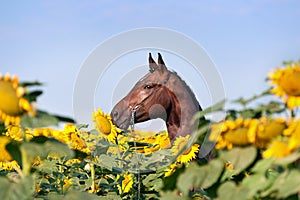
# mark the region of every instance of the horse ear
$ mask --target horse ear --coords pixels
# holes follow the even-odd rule
[[[149,64],[150,72],[154,72],[158,67],[158,66],[153,59],[151,53],[149,53]]]
[[[164,62],[160,53],[158,53],[158,65],[159,65],[162,72],[167,71],[167,69]]]

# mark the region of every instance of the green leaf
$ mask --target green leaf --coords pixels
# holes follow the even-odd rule
[[[164,186],[162,190],[165,191],[171,190],[171,191],[176,189],[176,185],[178,181],[179,176],[184,173],[185,168],[178,168],[173,174],[169,176],[164,178],[163,180],[164,184]]]
[[[88,199],[86,200],[95,199],[102,199],[93,194],[90,194],[86,192],[81,192],[73,190],[64,195],[60,195],[52,193],[50,195],[49,194],[47,199],[52,200],[77,200]],[[109,197],[108,199],[110,199]],[[118,199],[117,197],[116,199]]]
[[[9,199],[9,193],[10,193],[9,191],[11,187],[12,185],[13,187],[13,183],[11,183],[8,179],[4,177],[0,177],[0,186],[1,184],[0,191],[0,195],[1,199]]]
[[[273,158],[268,158],[270,159],[262,159],[257,162],[256,163],[252,169],[251,168],[251,172],[258,173],[264,173],[269,169],[272,167],[274,160]]]
[[[272,114],[276,113],[280,113],[284,111],[285,111],[285,107],[283,103],[282,102],[278,102],[272,101],[266,104],[263,104],[257,107],[255,110],[257,112]]]
[[[156,179],[150,182],[149,183],[147,186],[149,190],[153,190],[156,191],[160,190],[163,186],[163,183],[162,179]]]
[[[7,178],[1,177],[0,178],[0,186],[1,184],[0,191],[0,199],[3,200],[22,200],[33,199],[34,187],[34,182],[32,178],[33,177],[27,176],[23,178],[17,183],[10,182]]]
[[[243,187],[247,188],[248,192],[248,198],[252,198],[260,191],[262,191],[266,189],[272,182],[266,178],[264,173],[260,173],[262,174],[257,174],[251,175],[243,179],[242,184]]]
[[[184,193],[187,194],[190,188],[207,188],[211,187],[214,183],[216,183],[220,176],[223,170],[224,166],[223,162],[220,160],[217,159],[213,160],[209,163],[207,165],[199,166],[195,163],[191,163],[184,173],[181,174],[178,179],[177,184],[178,189]]]
[[[32,117],[27,114],[23,115],[21,118],[21,125],[22,127],[31,128],[43,127],[55,125],[56,126],[58,125],[59,121],[57,118],[51,115],[46,112],[42,111],[37,111],[37,112],[36,116]]]
[[[268,182],[268,187],[263,191],[262,191],[260,196],[262,197],[266,197],[273,193],[276,189],[272,188],[273,187],[275,182],[277,179],[281,174],[277,171],[273,169],[268,169],[266,172],[266,176],[268,180],[269,184]]]
[[[255,147],[249,146],[251,147],[240,148],[236,147],[229,151],[221,151],[220,154],[220,159],[221,159],[225,162],[230,161],[233,167],[236,174],[238,174],[244,170],[251,164],[253,163],[257,155],[257,151]]]
[[[232,179],[235,174],[236,176],[236,172],[233,170],[232,170],[225,168],[225,169],[221,178],[221,182],[223,182],[227,180],[231,180]]]
[[[278,193],[278,197],[281,198],[286,198],[294,194],[297,194],[300,190],[300,172],[296,169],[292,169],[284,172],[277,177],[269,191],[277,191]]]
[[[34,90],[36,91],[32,91],[30,92],[25,94],[24,97],[25,98],[30,102],[35,102],[37,101],[37,97],[41,95],[43,92],[44,91],[38,90]]]
[[[47,157],[49,153],[54,153],[57,157],[65,159],[70,159],[74,156],[74,152],[65,144],[59,142],[55,140],[50,140],[42,144],[35,143],[33,142],[29,142],[21,144],[20,149],[22,157],[22,161],[23,171],[28,174],[30,170],[35,159],[39,156],[42,160],[46,158]]]
[[[274,160],[274,164],[277,165],[287,165],[292,163],[296,161],[297,160],[299,160],[300,156],[300,152],[295,152],[297,153],[294,153],[288,156]]]
[[[99,161],[99,163],[95,163],[95,164],[103,167],[110,170],[111,171],[114,169],[112,168],[117,168],[118,166],[116,162],[116,159],[113,157],[109,156],[105,154],[101,154],[98,159]]]
[[[76,124],[76,128],[79,129],[88,128],[89,125],[87,124]]]
[[[29,174],[31,167],[35,159],[39,156],[42,158],[40,159],[42,159],[47,156],[47,153],[44,148],[43,145],[34,143],[24,143],[20,146],[20,150],[22,155],[22,159],[23,173],[24,171],[26,175]]]
[[[114,145],[112,144],[111,144],[108,142],[104,140],[99,140],[96,145],[96,147],[92,154],[95,156],[99,156],[103,154],[106,154],[109,147]]]
[[[151,174],[149,175],[142,181],[145,186],[146,187],[150,190],[154,190],[157,191],[163,187],[163,183],[162,179],[159,178],[160,174]]]
[[[44,173],[51,174],[54,172],[58,172],[57,165],[57,161],[55,160],[43,160],[40,165],[36,166],[35,168],[39,171]]]
[[[142,182],[143,182],[143,184],[147,186],[147,184],[148,184],[152,181],[159,178],[160,175],[158,174],[149,174],[149,175],[145,177],[147,178],[144,178]]]
[[[240,116],[240,117],[245,118],[256,118],[261,116],[261,115],[260,113],[256,113],[253,109],[245,109],[239,112]]]
[[[197,187],[202,183],[205,178],[205,171],[202,171],[199,166],[193,163],[186,169],[186,171],[185,172],[178,176],[177,187],[180,191],[182,191],[185,196],[189,193],[190,188]]]
[[[46,151],[48,156],[49,153],[55,153],[58,157],[63,158],[66,160],[73,158],[75,153],[74,152],[74,151],[69,148],[68,145],[67,145],[56,140],[50,140],[46,142],[45,142],[43,146],[45,152]]]
[[[158,199],[163,200],[186,200],[190,199],[190,198],[182,196],[179,196],[177,192],[178,191],[169,191],[167,192],[161,192],[160,194],[160,198]]]
[[[236,186],[236,185],[234,182],[230,181],[227,182],[226,182],[219,187],[217,192],[218,196],[218,200],[231,200],[235,199],[242,200],[247,200],[248,198],[248,193],[249,193],[248,189],[240,186]]]
[[[20,82],[20,84],[19,85],[24,87],[35,86],[40,86],[44,84],[42,83],[37,81],[34,81],[30,82]]]
[[[210,187],[217,181],[221,174],[223,170],[224,166],[223,162],[220,160],[215,159],[215,160],[210,161],[208,165],[204,167],[200,167],[203,168],[206,170],[206,177],[203,182],[202,181],[201,187],[205,188],[209,188]]]
[[[1,136],[3,132],[4,133],[6,130],[6,129],[5,125],[1,122],[0,123],[0,134]]]
[[[59,115],[55,115],[57,114],[53,115],[54,117],[58,119],[59,122],[72,123],[76,123],[76,122],[73,118],[65,116]]]
[[[21,143],[14,141],[13,141],[8,144],[6,146],[7,151],[8,151],[13,158],[13,159],[17,161],[20,166],[22,167],[22,157],[20,147]]]
[[[105,196],[101,196],[94,199],[96,199],[99,200],[97,199],[104,200],[122,200],[122,199],[119,195],[115,194],[109,194]]]

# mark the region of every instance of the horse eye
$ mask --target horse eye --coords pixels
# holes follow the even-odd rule
[[[146,89],[150,89],[154,87],[151,85],[147,85],[143,88]]]

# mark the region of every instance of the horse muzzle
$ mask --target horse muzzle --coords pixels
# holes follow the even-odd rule
[[[125,113],[125,111],[121,112],[120,110],[115,107],[112,111],[110,115],[111,115],[112,120],[113,124],[117,126],[119,128],[124,130],[128,128],[130,124],[131,120],[131,117],[129,112],[127,116]]]

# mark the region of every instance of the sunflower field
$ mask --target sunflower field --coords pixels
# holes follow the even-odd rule
[[[128,130],[120,130],[112,123],[111,116],[99,109],[90,114],[95,127],[76,123],[73,119],[39,110],[36,103],[42,92],[40,82],[20,82],[18,77],[7,74],[0,76],[0,199],[18,200],[27,199],[161,199],[169,200],[182,199],[260,200],[265,199],[300,199],[300,121],[299,117],[300,97],[300,62],[286,62],[280,67],[271,71],[267,78],[269,89],[248,99],[240,98],[233,102],[242,108],[224,110],[225,101],[212,106],[194,116],[195,121],[212,112],[225,111],[227,117],[222,121],[204,120],[192,135],[178,138],[171,145],[167,131],[156,133],[135,130],[133,126]],[[200,148],[206,145],[213,145],[213,150],[204,158],[199,158]]]

